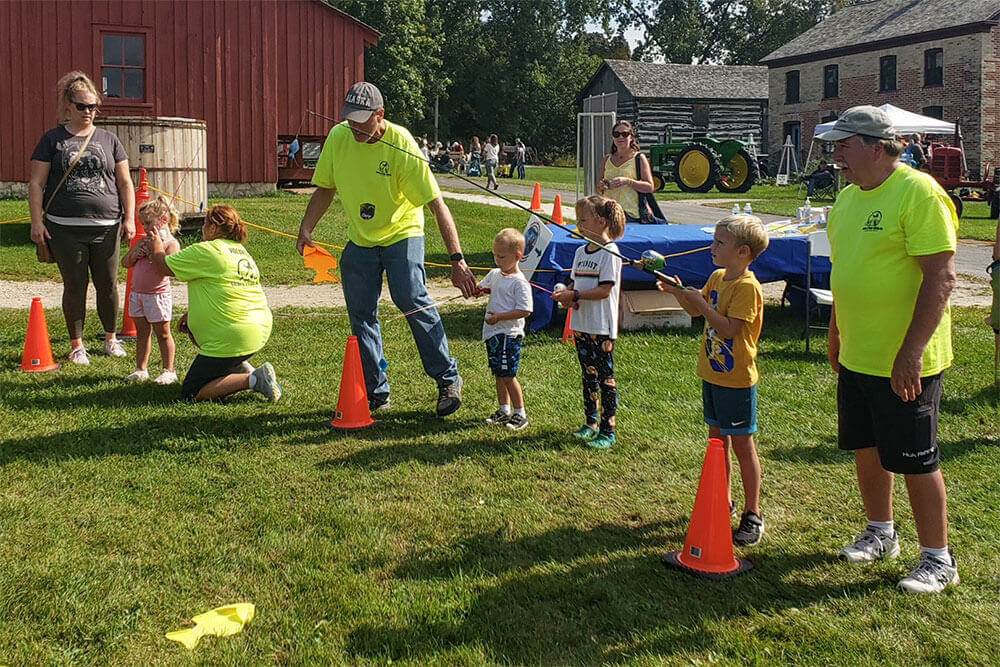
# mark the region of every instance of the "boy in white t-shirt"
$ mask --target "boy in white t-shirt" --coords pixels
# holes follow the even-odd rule
[[[521,231],[506,227],[495,236],[492,248],[497,268],[490,271],[478,285],[479,293],[490,293],[483,328],[482,339],[486,344],[489,366],[495,378],[499,408],[485,422],[518,431],[528,425],[522,389],[516,376],[519,366],[525,319],[533,310],[533,301],[530,285],[518,266],[525,250],[525,240]]]

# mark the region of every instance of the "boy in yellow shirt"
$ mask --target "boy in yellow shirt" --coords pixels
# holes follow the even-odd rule
[[[722,439],[726,450],[727,478],[731,480],[730,444],[738,459],[745,497],[745,502],[739,525],[732,534],[735,545],[746,546],[757,544],[763,535],[764,525],[759,505],[761,472],[753,435],[757,431],[756,416],[758,370],[756,366],[757,344],[763,322],[763,298],[760,284],[747,266],[768,247],[769,240],[763,222],[756,216],[741,214],[726,217],[717,223],[711,251],[714,264],[722,268],[713,273],[700,291],[693,288],[679,288],[661,281],[656,284],[660,290],[673,294],[690,316],[705,316],[704,338],[699,357],[698,374],[702,379],[703,414],[712,438]],[[736,505],[730,499],[731,512]]]

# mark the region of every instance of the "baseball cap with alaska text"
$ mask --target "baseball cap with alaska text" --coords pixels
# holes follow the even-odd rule
[[[368,82],[357,82],[348,90],[340,118],[359,123],[363,123],[369,120],[371,114],[384,106],[382,94],[376,86]]]

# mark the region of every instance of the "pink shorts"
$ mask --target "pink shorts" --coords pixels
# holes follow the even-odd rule
[[[152,323],[169,322],[172,318],[172,295],[171,291],[153,294],[138,293],[133,291],[130,295],[129,304],[129,316],[134,317],[142,317],[148,322]]]

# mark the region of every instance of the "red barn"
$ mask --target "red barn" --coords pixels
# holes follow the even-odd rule
[[[279,179],[296,175],[292,172],[279,173],[279,158],[284,168],[296,166],[279,157],[279,138],[320,138],[326,135],[332,123],[305,110],[338,118],[345,93],[353,82],[364,79],[364,49],[377,43],[379,32],[320,0],[181,0],[170,2],[151,0],[78,0],[68,1],[8,0],[0,3],[0,108],[4,122],[0,124],[0,191],[25,190],[31,153],[43,133],[55,126],[56,108],[55,82],[66,72],[77,69],[89,74],[104,94],[103,116],[181,117],[205,120],[207,127],[206,152],[209,187],[212,193],[272,191]]]

